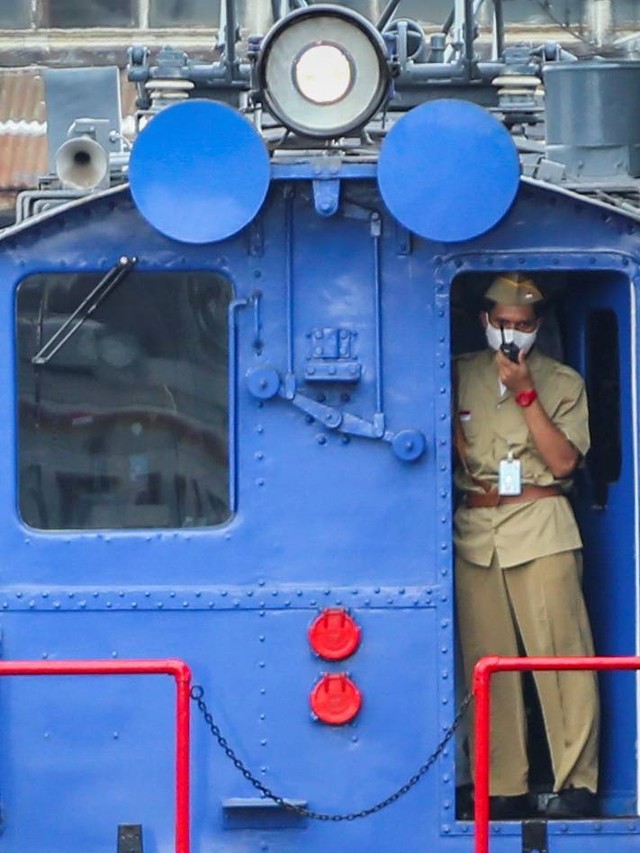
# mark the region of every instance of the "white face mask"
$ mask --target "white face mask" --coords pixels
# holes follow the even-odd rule
[[[534,344],[537,337],[537,329],[532,332],[527,333],[511,329],[504,329],[504,339],[505,343],[514,342],[526,355]],[[498,351],[503,341],[501,330],[492,326],[488,319],[486,312],[487,324],[485,330],[488,346],[495,351]]]

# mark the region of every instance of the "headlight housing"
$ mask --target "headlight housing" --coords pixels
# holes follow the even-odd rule
[[[327,139],[343,136],[363,126],[381,107],[389,92],[390,74],[384,41],[374,26],[358,13],[334,6],[314,6],[298,10],[277,23],[264,38],[257,64],[258,83],[267,109],[287,128],[304,136]]]

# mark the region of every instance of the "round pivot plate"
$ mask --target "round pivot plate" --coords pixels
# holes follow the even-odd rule
[[[246,378],[247,386],[251,394],[258,399],[266,400],[272,398],[278,393],[280,386],[280,378],[278,372],[272,367],[267,367],[254,368],[247,371]]]
[[[253,220],[264,202],[270,181],[270,166],[268,153],[258,132],[242,115],[225,105],[213,101],[189,100],[164,109],[153,118],[138,136],[131,154],[129,173],[131,193],[140,212],[151,225],[167,236],[186,243],[200,244],[222,240],[238,232]]]
[[[469,240],[479,236],[495,226],[508,211],[515,198],[519,186],[520,166],[516,146],[504,126],[482,108],[474,104],[457,100],[437,100],[417,106],[400,119],[391,130],[382,145],[378,166],[378,181],[381,194],[389,210],[402,225],[420,236],[434,241],[451,242]]]
[[[313,650],[321,657],[328,660],[342,660],[355,652],[360,642],[361,630],[352,617],[342,608],[327,608],[316,618],[310,627],[308,633],[309,642]]]
[[[392,440],[392,447],[393,451],[398,458],[404,461],[414,461],[421,457],[425,451],[426,443],[424,435],[420,431],[414,430],[403,430],[395,435]]]
[[[362,696],[355,684],[343,673],[324,674],[312,691],[310,698],[311,707],[313,712],[320,721],[333,725],[341,725],[350,722],[359,712],[362,702]]]

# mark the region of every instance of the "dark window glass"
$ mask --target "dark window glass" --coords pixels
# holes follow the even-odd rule
[[[151,27],[211,26],[217,26],[219,19],[219,13],[220,5],[219,0],[151,0],[149,22]]]
[[[608,497],[608,485],[620,478],[622,459],[620,421],[620,384],[618,323],[616,314],[612,309],[592,311],[587,320],[587,374],[586,381],[589,403],[591,442],[591,448],[587,457],[587,465],[594,486],[596,506],[606,506]]]
[[[132,272],[118,284],[45,365],[34,365],[33,358],[103,277],[95,274],[56,274],[32,276],[19,285],[17,296],[20,510],[24,522],[41,529],[155,528],[213,526],[229,518],[228,481],[228,346],[227,309],[231,294],[227,280],[213,274]]]
[[[26,28],[29,24],[29,10],[30,4],[29,0],[3,0],[0,4],[0,28]]]
[[[44,26],[67,28],[84,27],[106,27],[133,26],[138,22],[135,13],[136,3],[132,0],[45,0]]]

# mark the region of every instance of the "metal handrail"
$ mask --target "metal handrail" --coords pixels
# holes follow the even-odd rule
[[[65,675],[73,676],[104,675],[171,675],[176,681],[176,748],[175,795],[175,853],[190,853],[190,705],[191,671],[187,664],[178,659],[142,659],[134,660],[9,661],[0,661],[0,676],[42,676]]]
[[[490,770],[489,753],[490,731],[490,680],[493,673],[508,671],[580,670],[599,671],[624,670],[640,670],[640,657],[635,656],[587,657],[504,657],[492,656],[483,658],[475,665],[473,677],[473,690],[476,706],[475,731],[476,735],[475,806],[475,853],[489,853],[489,778]]]

